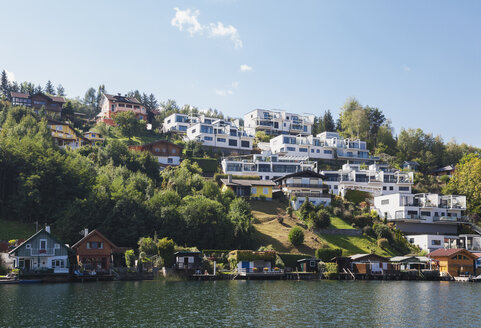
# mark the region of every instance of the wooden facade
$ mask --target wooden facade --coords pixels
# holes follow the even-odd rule
[[[147,151],[157,158],[159,162],[162,166],[172,166],[179,165],[183,147],[181,146],[166,140],[159,140],[151,143],[142,145],[134,146],[130,146],[129,149],[139,151]]]
[[[464,249],[439,249],[432,252],[428,255],[431,259],[438,261],[439,271],[448,273],[452,276],[455,277],[463,275],[476,275],[476,264],[477,256],[470,252]]]
[[[107,273],[110,269],[112,261],[111,257],[113,249],[117,248],[113,243],[97,230],[93,230],[72,246],[76,253],[78,264],[86,271],[94,271],[100,273]]]
[[[66,100],[62,97],[52,96],[42,93],[38,93],[31,95],[24,93],[15,92],[11,92],[12,105],[17,106],[23,106],[32,108],[37,111],[43,108],[49,116],[57,118],[61,117],[62,107]]]

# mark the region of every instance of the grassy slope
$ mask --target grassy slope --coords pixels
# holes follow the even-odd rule
[[[35,224],[28,224],[10,221],[0,219],[0,240],[6,241],[14,239],[26,239],[32,235],[35,231]]]
[[[254,236],[257,246],[272,244],[275,249],[280,252],[299,253],[314,255],[316,249],[320,248],[323,244],[331,247],[343,249],[343,255],[350,255],[360,253],[369,253],[373,251],[377,254],[384,256],[391,256],[398,255],[391,249],[384,250],[378,247],[376,240],[370,237],[362,236],[318,235],[306,229],[302,222],[296,218],[289,218],[285,211],[286,205],[276,200],[271,201],[251,201],[252,213],[256,219],[254,225],[255,230]],[[303,229],[305,236],[305,241],[303,245],[296,247],[289,243],[288,236],[289,230],[296,225]],[[343,229],[352,229],[351,226],[340,218],[332,217],[331,222],[332,228]],[[277,216],[281,216],[285,219],[281,225],[277,220]]]

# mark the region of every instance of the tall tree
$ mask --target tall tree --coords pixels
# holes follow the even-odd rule
[[[142,121],[138,120],[135,115],[131,110],[126,112],[120,112],[115,115],[114,120],[121,132],[124,136],[128,137],[129,141],[130,141],[133,135],[139,134],[143,127]]]
[[[369,122],[369,140],[372,146],[376,146],[377,137],[378,131],[380,127],[386,120],[386,119],[382,111],[377,108],[373,108],[366,105],[365,110],[366,110]]]
[[[88,112],[90,117],[94,117],[96,113],[97,105],[97,95],[95,89],[91,87],[86,92],[84,96],[83,103],[88,109]]]
[[[327,110],[324,114],[322,120],[322,126],[325,132],[326,131],[330,131],[328,132],[335,131],[335,129],[336,129],[334,120],[330,111],[331,110]]]
[[[55,90],[53,85],[51,81],[49,80],[48,80],[45,87],[45,93],[50,94],[48,95],[53,95],[55,94]]]
[[[3,70],[1,74],[1,80],[0,91],[2,95],[3,98],[8,99],[9,99],[10,95],[10,88],[8,78],[5,70]]]
[[[56,95],[59,96],[63,97],[66,96],[64,86],[63,88],[62,84],[59,84],[57,87],[56,91]]]

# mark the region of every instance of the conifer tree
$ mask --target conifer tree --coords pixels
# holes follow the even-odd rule
[[[53,85],[51,81],[49,80],[48,80],[45,87],[45,93],[52,95],[56,94],[55,93],[55,90]]]
[[[10,94],[10,90],[8,78],[5,70],[3,70],[1,74],[1,78],[0,91],[1,95],[5,98],[8,99]]]
[[[56,91],[56,95],[59,96],[63,97],[66,96],[64,87],[60,84],[57,87]]]

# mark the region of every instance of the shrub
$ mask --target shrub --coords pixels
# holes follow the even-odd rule
[[[332,213],[333,211],[333,215],[337,217],[342,217],[343,213],[342,209],[339,207],[334,207]]]
[[[316,258],[317,258],[324,262],[328,262],[329,261],[333,258],[342,256],[342,249],[338,248],[320,248],[315,251]]]
[[[310,214],[308,220],[308,225],[310,229],[321,229],[326,228],[330,226],[330,215],[328,211],[324,209],[322,209],[318,211],[318,212]]]
[[[313,204],[309,201],[307,197],[306,196],[306,201],[303,203],[299,209],[299,211],[302,220],[307,220],[310,213],[314,212],[315,209]]]
[[[387,225],[383,224],[374,224],[373,227],[373,229],[378,239],[383,238],[384,238],[391,241],[393,239],[393,235],[390,228]]]
[[[319,272],[323,273],[326,278],[329,279],[336,279],[338,276],[338,265],[335,263],[329,263],[319,262],[318,266],[319,270]]]
[[[375,234],[373,228],[369,226],[366,226],[362,228],[363,234],[365,234],[367,236],[375,237]]]
[[[297,261],[301,259],[310,258],[311,256],[312,255],[304,254],[297,254],[283,253],[279,253],[280,260],[283,262],[285,267],[296,268],[297,266]],[[277,264],[277,259],[276,262]]]
[[[132,267],[134,266],[135,262],[135,255],[134,250],[130,249],[132,250],[127,250],[125,253],[125,259],[127,267],[131,268]]]
[[[353,220],[353,221],[359,228],[363,228],[363,227],[372,225],[372,219],[368,213],[364,214],[355,216]]]
[[[344,210],[342,216],[343,219],[349,222],[352,222],[353,218],[353,216],[352,212],[348,210]]]
[[[384,238],[379,238],[377,241],[378,246],[383,249],[387,248],[389,246],[389,242],[388,239]]]
[[[295,246],[301,245],[304,241],[304,234],[303,230],[299,227],[295,227],[291,229],[288,236],[290,242]]]
[[[289,216],[289,217],[293,218],[292,217],[294,211],[292,207],[290,205],[288,208],[287,206],[286,212]]]
[[[174,257],[175,245],[174,241],[165,237],[166,238],[159,239],[157,243],[158,253],[161,258],[162,258],[164,266],[167,267],[171,267],[174,263]]]

